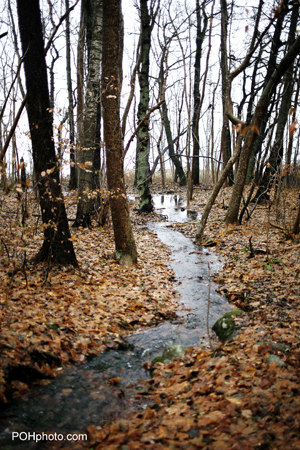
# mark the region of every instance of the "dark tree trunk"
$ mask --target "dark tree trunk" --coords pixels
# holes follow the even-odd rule
[[[77,263],[70,234],[59,178],[59,171],[54,148],[52,122],[49,110],[50,106],[42,29],[39,0],[17,1],[19,25],[23,54],[27,53],[24,62],[27,93],[27,108],[32,144],[34,167],[37,179],[42,217],[44,225],[44,242],[35,259],[37,262],[51,260],[57,264],[77,266]]]
[[[258,128],[269,105],[270,97],[274,89],[279,82],[282,76],[283,76],[300,52],[300,38],[299,36],[289,51],[283,58],[271,75],[270,79],[261,96],[256,107],[249,129],[246,135],[245,140],[241,154],[239,166],[235,184],[233,190],[227,214],[225,219],[226,223],[236,223],[238,219],[239,209],[246,178],[249,159],[255,139],[257,126]]]
[[[293,235],[299,234],[300,230],[300,202],[299,200],[297,212],[294,224],[293,225],[292,234],[295,234]]]
[[[77,188],[76,166],[75,163],[75,149],[74,142],[75,138],[74,115],[73,110],[74,112],[73,91],[72,87],[71,66],[71,55],[70,46],[71,48],[70,39],[70,22],[69,13],[66,18],[66,66],[67,76],[68,96],[69,110],[68,108],[69,131],[70,162],[70,175],[69,188],[72,190]],[[66,11],[70,10],[69,9],[69,0],[65,0]]]
[[[290,133],[292,134],[289,134],[289,139],[288,146],[286,154],[286,163],[285,163],[287,171],[287,186],[290,186],[291,176],[292,171],[293,169],[291,163],[293,144],[294,133]],[[295,76],[296,90],[293,101],[293,109],[291,123],[295,122],[299,96],[300,86],[300,73],[298,69],[299,67],[300,60],[298,59],[297,63],[297,67],[295,72]],[[297,75],[298,72],[298,77]]]
[[[203,42],[204,40],[208,22],[208,19],[203,6],[204,19],[203,28],[202,23],[201,11],[200,7],[199,0],[196,0],[196,10],[197,26],[196,45],[195,62],[194,66],[195,70],[194,81],[193,95],[194,101],[194,106],[192,122],[193,148],[193,159],[192,164],[193,184],[198,186],[200,179],[200,175],[199,152],[200,148],[199,141],[199,127],[200,95],[200,73],[202,49]]]
[[[285,0],[284,5],[278,18],[275,26],[274,33],[272,37],[272,43],[268,63],[267,72],[264,81],[263,89],[266,87],[277,64],[277,58],[280,48],[282,44],[281,39],[281,35],[283,27],[284,19],[287,12],[287,0]],[[272,113],[274,103],[271,103],[271,97],[275,94],[276,86],[274,85],[272,93],[270,95],[270,105],[266,110],[263,116],[260,124],[259,129],[260,134],[256,138],[253,146],[252,153],[251,151],[253,160],[261,151],[262,145],[264,141],[266,133],[266,129],[268,121]],[[257,192],[253,201],[257,200],[261,201]]]
[[[140,0],[141,30],[141,69],[139,74],[140,92],[140,100],[138,108],[138,122],[143,121],[143,125],[140,128],[137,135],[137,169],[137,186],[139,194],[139,208],[141,212],[151,212],[153,208],[152,200],[149,188],[149,181],[148,177],[149,171],[149,117],[147,120],[143,120],[149,108],[149,71],[151,39],[151,29],[150,18],[147,6],[147,0]]]
[[[247,114],[246,123],[250,123],[251,120],[254,103],[255,97],[256,97],[255,90],[257,79],[256,77],[258,73],[258,65],[260,64],[261,60],[262,51],[262,47],[261,46],[259,54],[254,64],[251,82],[250,98],[248,103],[247,110]],[[249,162],[246,180],[246,184],[250,183],[253,176],[254,168],[255,166],[256,154],[252,151]]]
[[[168,114],[168,110],[166,102],[164,101],[161,106],[162,116],[164,126],[168,144],[169,155],[175,167],[176,174],[179,178],[180,185],[186,185],[187,183],[186,175],[185,174],[180,161],[174,150],[174,142],[172,138],[171,126]],[[159,83],[160,81],[160,91],[162,92],[164,81],[164,64],[166,48],[163,51],[161,59],[160,76]]]
[[[276,133],[274,143],[271,149],[269,160],[262,179],[256,194],[256,198],[259,198],[259,201],[268,201],[269,197],[269,193],[272,183],[273,178],[279,167],[282,161],[283,155],[283,146],[284,130],[286,125],[291,102],[293,86],[293,63],[286,72],[284,80],[283,90],[283,94],[279,111]],[[287,45],[287,51],[291,48],[295,40],[297,25],[299,14],[299,5],[296,1],[293,5],[293,9],[291,18],[290,27]]]
[[[111,210],[115,241],[115,254],[120,263],[126,265],[130,265],[137,262],[137,252],[130,221],[128,204],[125,189],[123,165],[123,141],[121,132],[120,115],[120,95],[122,80],[123,29],[123,24],[121,8],[121,0],[112,0],[109,2],[104,1],[103,8],[103,41],[107,44],[103,46],[102,73],[102,93],[103,109],[104,131],[104,138],[106,149],[108,187],[110,192],[110,198]]]
[[[86,28],[84,10],[84,2],[82,2],[81,7],[80,26],[78,35],[77,54],[77,126],[76,149],[76,161],[77,171],[76,175],[77,179],[76,184],[78,187],[79,168],[78,170],[79,155],[81,151],[83,146],[84,128],[84,46],[85,42]]]

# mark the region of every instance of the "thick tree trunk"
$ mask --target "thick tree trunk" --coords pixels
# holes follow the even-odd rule
[[[137,252],[130,221],[128,204],[125,189],[123,165],[123,142],[121,132],[120,119],[119,115],[120,109],[120,95],[122,80],[123,29],[123,25],[121,9],[121,0],[112,0],[109,2],[104,2],[103,9],[103,40],[106,44],[103,49],[102,89],[103,109],[104,131],[104,138],[106,149],[108,187],[110,192],[110,200],[115,240],[115,255],[121,264],[130,265],[137,262]]]
[[[225,220],[228,223],[233,223],[237,222],[238,218],[239,209],[246,178],[249,159],[256,136],[257,131],[262,121],[269,104],[270,96],[272,93],[274,88],[279,82],[282,76],[283,76],[300,52],[300,38],[299,36],[289,51],[283,58],[278,66],[273,72],[268,83],[263,92],[258,103],[245,139],[240,159],[239,167],[229,206]]]
[[[152,200],[149,188],[149,142],[149,119],[143,120],[149,108],[149,61],[151,42],[151,29],[150,18],[147,6],[147,0],[140,0],[141,28],[141,70],[139,74],[140,92],[140,100],[138,108],[138,122],[144,121],[139,130],[137,136],[137,169],[136,181],[139,194],[139,208],[141,212],[151,212],[153,208]]]
[[[41,249],[35,258],[37,262],[51,260],[57,264],[78,266],[72,243],[59,179],[59,172],[54,147],[52,123],[49,111],[50,105],[44,49],[39,0],[17,1],[19,24],[23,54],[27,53],[24,60],[27,94],[27,108],[32,144],[34,167],[37,178],[42,218],[44,225],[44,241]]]
[[[95,167],[94,162],[98,159],[94,152],[99,152],[99,138],[98,131],[100,91],[100,64],[102,48],[102,41],[101,37],[102,31],[102,0],[95,0],[93,12],[93,25],[89,51],[88,79],[87,83],[85,109],[84,122],[84,126],[83,147],[80,151],[79,176],[79,197],[76,220],[73,226],[79,226],[88,227],[91,223],[91,217],[97,204],[97,193],[92,191],[96,189],[95,182]]]

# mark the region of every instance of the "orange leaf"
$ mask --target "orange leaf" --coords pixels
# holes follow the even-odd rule
[[[289,114],[290,115],[291,115],[295,112],[295,108],[293,106],[291,109],[290,107]]]
[[[249,128],[249,126],[244,126],[246,127],[243,127],[242,131],[243,137],[245,137]]]
[[[259,129],[257,125],[252,125],[251,130],[251,131],[255,132],[254,131],[259,135],[260,135]]]
[[[113,385],[117,385],[120,381],[121,378],[119,377],[114,377],[116,378],[111,378],[109,379],[109,383]]]
[[[237,133],[240,133],[242,130],[242,123],[241,125],[240,123],[236,125],[232,128],[235,129],[236,129]]]
[[[296,126],[298,122],[296,119],[289,127],[288,129],[289,131],[290,136],[292,136],[297,130]]]

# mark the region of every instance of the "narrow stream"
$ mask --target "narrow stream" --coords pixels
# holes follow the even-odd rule
[[[165,348],[174,344],[189,346],[207,345],[207,318],[208,288],[210,282],[210,305],[209,326],[211,327],[218,318],[231,308],[225,299],[216,292],[216,284],[209,280],[208,263],[212,273],[219,270],[223,265],[214,253],[194,245],[192,241],[168,226],[171,222],[183,222],[196,219],[198,212],[186,210],[184,200],[176,195],[154,196],[154,204],[156,211],[167,218],[167,222],[149,223],[149,229],[156,234],[163,243],[169,246],[172,252],[171,262],[176,278],[175,288],[181,295],[180,300],[186,309],[178,313],[178,319],[172,323],[166,322],[152,328],[138,330],[126,338],[130,346],[125,350],[112,350],[100,355],[85,363],[69,369],[45,386],[36,386],[27,394],[13,401],[0,415],[0,448],[4,450],[15,449],[47,449],[47,443],[16,439],[12,442],[12,432],[59,433],[63,435],[70,433],[86,433],[88,426],[92,424],[100,426],[115,417],[123,417],[133,409],[143,410],[151,400],[137,394],[143,387],[139,380],[150,378],[142,365],[146,361],[150,361],[157,356],[161,356]],[[117,377],[121,379],[115,386],[112,380]]]

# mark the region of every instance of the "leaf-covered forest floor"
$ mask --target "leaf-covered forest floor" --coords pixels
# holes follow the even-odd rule
[[[96,227],[89,229],[70,229],[79,265],[79,269],[50,267],[46,263],[36,266],[30,265],[30,260],[41,246],[43,234],[38,215],[38,207],[31,192],[28,201],[28,217],[24,228],[21,224],[21,206],[14,192],[8,196],[1,194],[0,227],[0,386],[0,400],[5,403],[9,397],[19,395],[29,390],[27,381],[53,377],[70,363],[83,362],[88,357],[111,348],[122,346],[122,336],[138,327],[154,325],[164,320],[173,318],[178,307],[172,281],[173,271],[168,267],[169,251],[145,226],[145,220],[136,216],[135,225],[135,235],[139,258],[138,265],[130,267],[120,266],[113,257],[114,247],[113,231],[110,222],[103,228]],[[73,195],[65,197],[69,218],[76,217],[76,201]]]
[[[209,349],[190,348],[184,357],[175,359],[167,365],[157,364],[152,378],[144,382],[144,388],[138,395],[152,398],[152,406],[125,419],[116,420],[103,427],[90,426],[88,430],[88,448],[111,450],[116,449],[231,449],[300,449],[300,346],[299,335],[300,321],[299,236],[292,236],[287,232],[291,227],[296,214],[298,190],[282,191],[280,199],[270,205],[257,206],[251,218],[240,226],[227,226],[224,221],[231,190],[227,188],[220,193],[207,224],[204,240],[225,258],[224,268],[214,279],[220,283],[220,291],[240,309],[245,311],[236,321],[241,327],[238,336],[231,341]],[[13,260],[21,266],[25,247],[27,261],[41,242],[41,236],[33,221],[27,238],[20,227],[15,228],[15,215],[1,212],[1,232],[2,252],[0,264],[1,315],[0,346],[3,383],[2,397],[21,394],[30,388],[26,382],[19,381],[9,374],[13,365],[22,365],[36,371],[35,376],[41,371],[55,377],[56,370],[73,362],[82,361],[90,354],[102,351],[108,346],[117,345],[122,335],[138,327],[173,317],[178,307],[172,281],[172,273],[168,267],[168,250],[144,227],[145,219],[131,211],[139,253],[139,264],[135,267],[122,267],[109,257],[114,249],[111,228],[72,231],[80,268],[60,271],[54,268],[26,266],[26,270],[14,272]],[[210,192],[196,188],[191,207],[201,212]],[[198,223],[173,226],[186,235],[194,238]],[[2,196],[1,211],[16,211],[18,204],[12,197],[6,199]],[[67,197],[71,217],[74,199]],[[78,443],[71,448],[86,448],[87,443]],[[249,237],[255,255],[251,255]],[[162,191],[157,185],[152,190]],[[172,185],[175,194],[179,190]]]

